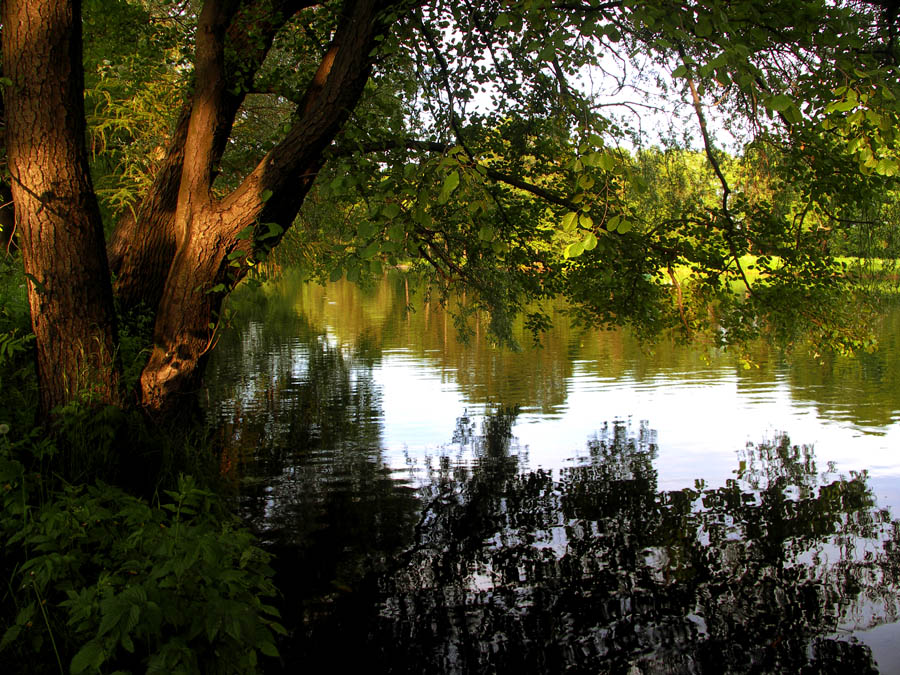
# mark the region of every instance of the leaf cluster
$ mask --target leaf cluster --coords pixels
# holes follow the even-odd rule
[[[156,507],[107,484],[53,487],[53,482],[29,469],[21,453],[54,453],[54,447],[27,437],[11,442],[8,427],[0,437],[0,487],[3,509],[0,515],[0,536],[4,542],[3,573],[7,582],[1,610],[7,627],[0,642],[5,664],[33,672],[64,670],[74,672],[247,673],[259,670],[258,655],[277,656],[274,634],[285,632],[277,621],[278,611],[263,600],[274,594],[267,554],[255,547],[252,535],[228,514],[216,497],[185,475]]]

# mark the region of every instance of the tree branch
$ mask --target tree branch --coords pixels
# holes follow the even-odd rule
[[[236,189],[221,202],[221,211],[229,223],[232,236],[248,225],[260,220],[279,222],[286,226],[290,225],[325,159],[325,152],[359,100],[370,73],[377,36],[385,34],[390,27],[385,14],[391,9],[400,14],[407,10],[407,1],[385,2],[381,0],[351,0],[344,11],[331,43],[304,95],[298,108],[299,118],[281,142],[268,153]],[[265,193],[270,199],[263,199]]]
[[[702,103],[693,78],[690,74],[687,79],[692,98],[693,105],[697,118],[704,144],[705,153],[722,187],[722,215],[725,221],[726,227],[725,237],[740,276],[748,291],[752,295],[754,291],[746,275],[740,260],[734,241],[736,226],[728,208],[728,198],[730,194],[730,186],[722,171],[716,156],[708,131],[705,115],[703,111]],[[678,45],[678,52],[684,66],[691,72],[682,46]]]
[[[503,183],[527,192],[548,202],[568,209],[572,211],[578,211],[580,207],[569,199],[543,188],[516,177],[477,162],[470,157],[472,165],[484,171],[484,176],[496,182]],[[358,151],[365,153],[387,152],[392,150],[405,149],[444,154],[454,147],[448,144],[430,141],[421,141],[413,139],[389,140],[364,144],[355,148],[340,148],[334,154],[338,156],[346,156]]]

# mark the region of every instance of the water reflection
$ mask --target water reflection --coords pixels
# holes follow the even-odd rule
[[[854,469],[869,468],[881,487],[887,477],[893,484],[878,493],[900,505],[900,458],[891,450],[900,443],[900,363],[897,352],[900,308],[887,310],[878,334],[882,350],[856,358],[808,357],[800,350],[789,362],[765,343],[755,346],[749,354],[753,366],[747,367],[733,354],[663,342],[643,347],[625,331],[580,331],[568,325],[561,307],[545,308],[558,321],[537,350],[530,346],[530,337],[520,326],[517,332],[523,351],[497,350],[479,333],[467,344],[458,343],[453,322],[437,301],[430,300],[401,276],[389,276],[368,290],[343,282],[319,286],[288,275],[257,290],[242,290],[234,300],[239,319],[232,332],[255,330],[270,343],[287,344],[299,334],[312,331],[343,355],[351,367],[371,372],[375,395],[380,395],[381,441],[393,464],[402,463],[404,450],[431,447],[446,442],[446,428],[464,407],[476,416],[498,402],[520,407],[515,433],[531,450],[536,465],[558,467],[555,456],[578,451],[584,440],[605,418],[650,418],[667,440],[659,460],[664,487],[674,487],[695,476],[694,465],[704,466],[705,478],[720,483],[731,475],[730,452],[761,434],[785,430],[815,445],[827,459]],[[245,380],[265,364],[267,346],[260,343],[250,362],[241,361],[246,348],[234,351],[223,343],[212,358],[213,383],[224,368]]]
[[[384,668],[396,672],[839,672],[873,672],[875,665],[867,647],[838,635],[875,622],[897,621],[897,528],[886,513],[875,510],[863,476],[848,480],[818,475],[809,449],[792,446],[787,438],[745,449],[745,477],[723,488],[659,491],[653,463],[656,446],[646,426],[633,435],[624,424],[614,424],[589,444],[590,464],[566,469],[558,479],[546,471],[514,471],[508,458],[487,458],[460,475],[443,475],[429,486],[423,518],[414,544],[397,567],[379,580],[380,610],[372,635]]]
[[[625,336],[557,334],[559,352],[549,343],[539,357],[454,347],[437,308],[408,315],[400,288],[374,289],[376,304],[298,286],[290,304],[257,296],[240,308],[244,322],[223,337],[211,373],[209,415],[223,450],[223,468],[237,475],[241,508],[274,552],[289,639],[281,646],[284,672],[365,667],[368,672],[499,672],[673,673],[890,672],[890,664],[868,648],[871,627],[897,637],[900,590],[900,524],[876,502],[867,472],[840,474],[808,446],[794,444],[785,436],[754,429],[754,443],[720,442],[721,449],[693,456],[656,427],[664,408],[648,409],[650,423],[602,422],[607,409],[589,397],[603,389],[622,400],[638,387],[681,387],[701,412],[687,433],[703,439],[715,430],[716,415],[701,397],[718,390],[723,371],[747,392],[772,392],[761,370],[737,371],[716,355],[671,351],[669,363],[655,362],[668,346],[642,357]],[[593,431],[572,448],[561,434],[539,446],[522,440],[538,419],[553,425],[553,411],[578,409],[579,399],[591,402],[579,416]],[[383,370],[411,362],[427,374],[401,382],[409,397],[399,406]],[[411,434],[399,445],[394,439],[430,406],[442,415],[425,442]],[[797,391],[817,392],[825,375],[779,373]],[[466,393],[438,406],[421,392],[455,391],[458,385]],[[889,377],[893,364],[863,365],[861,377]],[[603,352],[620,360],[607,368],[593,359]],[[405,333],[418,320],[425,337]],[[558,455],[553,464],[538,459],[554,449]],[[728,466],[712,475],[704,461]],[[813,400],[813,406],[829,407],[827,396]],[[878,379],[887,401],[891,383]]]

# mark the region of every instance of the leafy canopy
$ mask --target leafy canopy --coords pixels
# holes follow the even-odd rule
[[[570,300],[577,317],[588,323],[632,325],[649,337],[667,329],[738,344],[772,328],[787,341],[812,328],[819,343],[842,348],[864,346],[865,334],[846,302],[856,290],[834,253],[857,239],[861,224],[877,224],[884,240],[892,239],[898,101],[894,16],[875,2],[670,2],[530,0],[480,3],[434,0],[385,6],[397,18],[372,55],[373,71],[359,104],[327,154],[327,161],[278,255],[282,261],[301,260],[324,277],[363,279],[392,265],[413,265],[442,295],[465,292],[469,311],[484,310],[498,339],[509,339],[511,317],[524,310],[535,329],[548,321],[541,302],[562,294]],[[86,61],[92,144],[101,196],[111,213],[131,208],[154,174],[153,160],[191,87],[190,54],[197,9],[192,2],[85,3]],[[233,86],[247,88],[214,186],[222,195],[234,188],[289,130],[304,91],[335,29],[343,3],[327,2],[308,8],[304,2],[276,36],[261,69],[241,80],[241,45],[229,45]],[[286,225],[262,222],[253,235],[256,260],[263,259]],[[736,139],[729,155],[720,147],[729,130]],[[115,29],[127,25],[129,39],[121,40]]]

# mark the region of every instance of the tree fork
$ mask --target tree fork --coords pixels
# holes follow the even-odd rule
[[[222,60],[214,51],[224,49],[224,41],[212,39],[212,31],[198,45],[197,92],[203,97],[202,106],[195,100],[185,145],[186,155],[174,224],[178,244],[167,279],[154,326],[154,348],[141,377],[142,403],[150,413],[166,415],[184,395],[194,394],[212,338],[213,328],[225,294],[215,289],[228,278],[235,282],[246,273],[245,267],[229,275],[227,255],[238,247],[237,235],[244,229],[275,220],[286,227],[291,224],[325,159],[325,153],[361,96],[370,71],[376,35],[383,33],[389,25],[381,15],[387,4],[372,0],[359,0],[348,4],[329,49],[299,106],[300,118],[283,139],[229,196],[220,201],[211,199],[212,165],[218,161],[210,121],[218,119],[228,106],[227,97],[207,77],[220,77]],[[195,123],[201,118],[208,120],[206,124]]]
[[[173,130],[166,154],[158,168],[152,185],[141,201],[136,216],[128,213],[118,222],[107,247],[111,270],[116,277],[114,288],[120,307],[127,310],[141,305],[154,312],[161,301],[168,273],[176,252],[175,233],[175,217],[185,159],[185,147],[194,99],[188,99],[183,107]],[[300,10],[316,4],[307,0],[273,0],[265,6],[247,2],[235,10],[224,36],[219,36],[233,49],[235,61],[225,63],[226,90],[222,93],[221,105],[215,122],[210,160],[216,166],[223,154],[236,116],[259,68],[265,59],[276,35],[290,17]],[[240,63],[236,74],[233,67]]]

